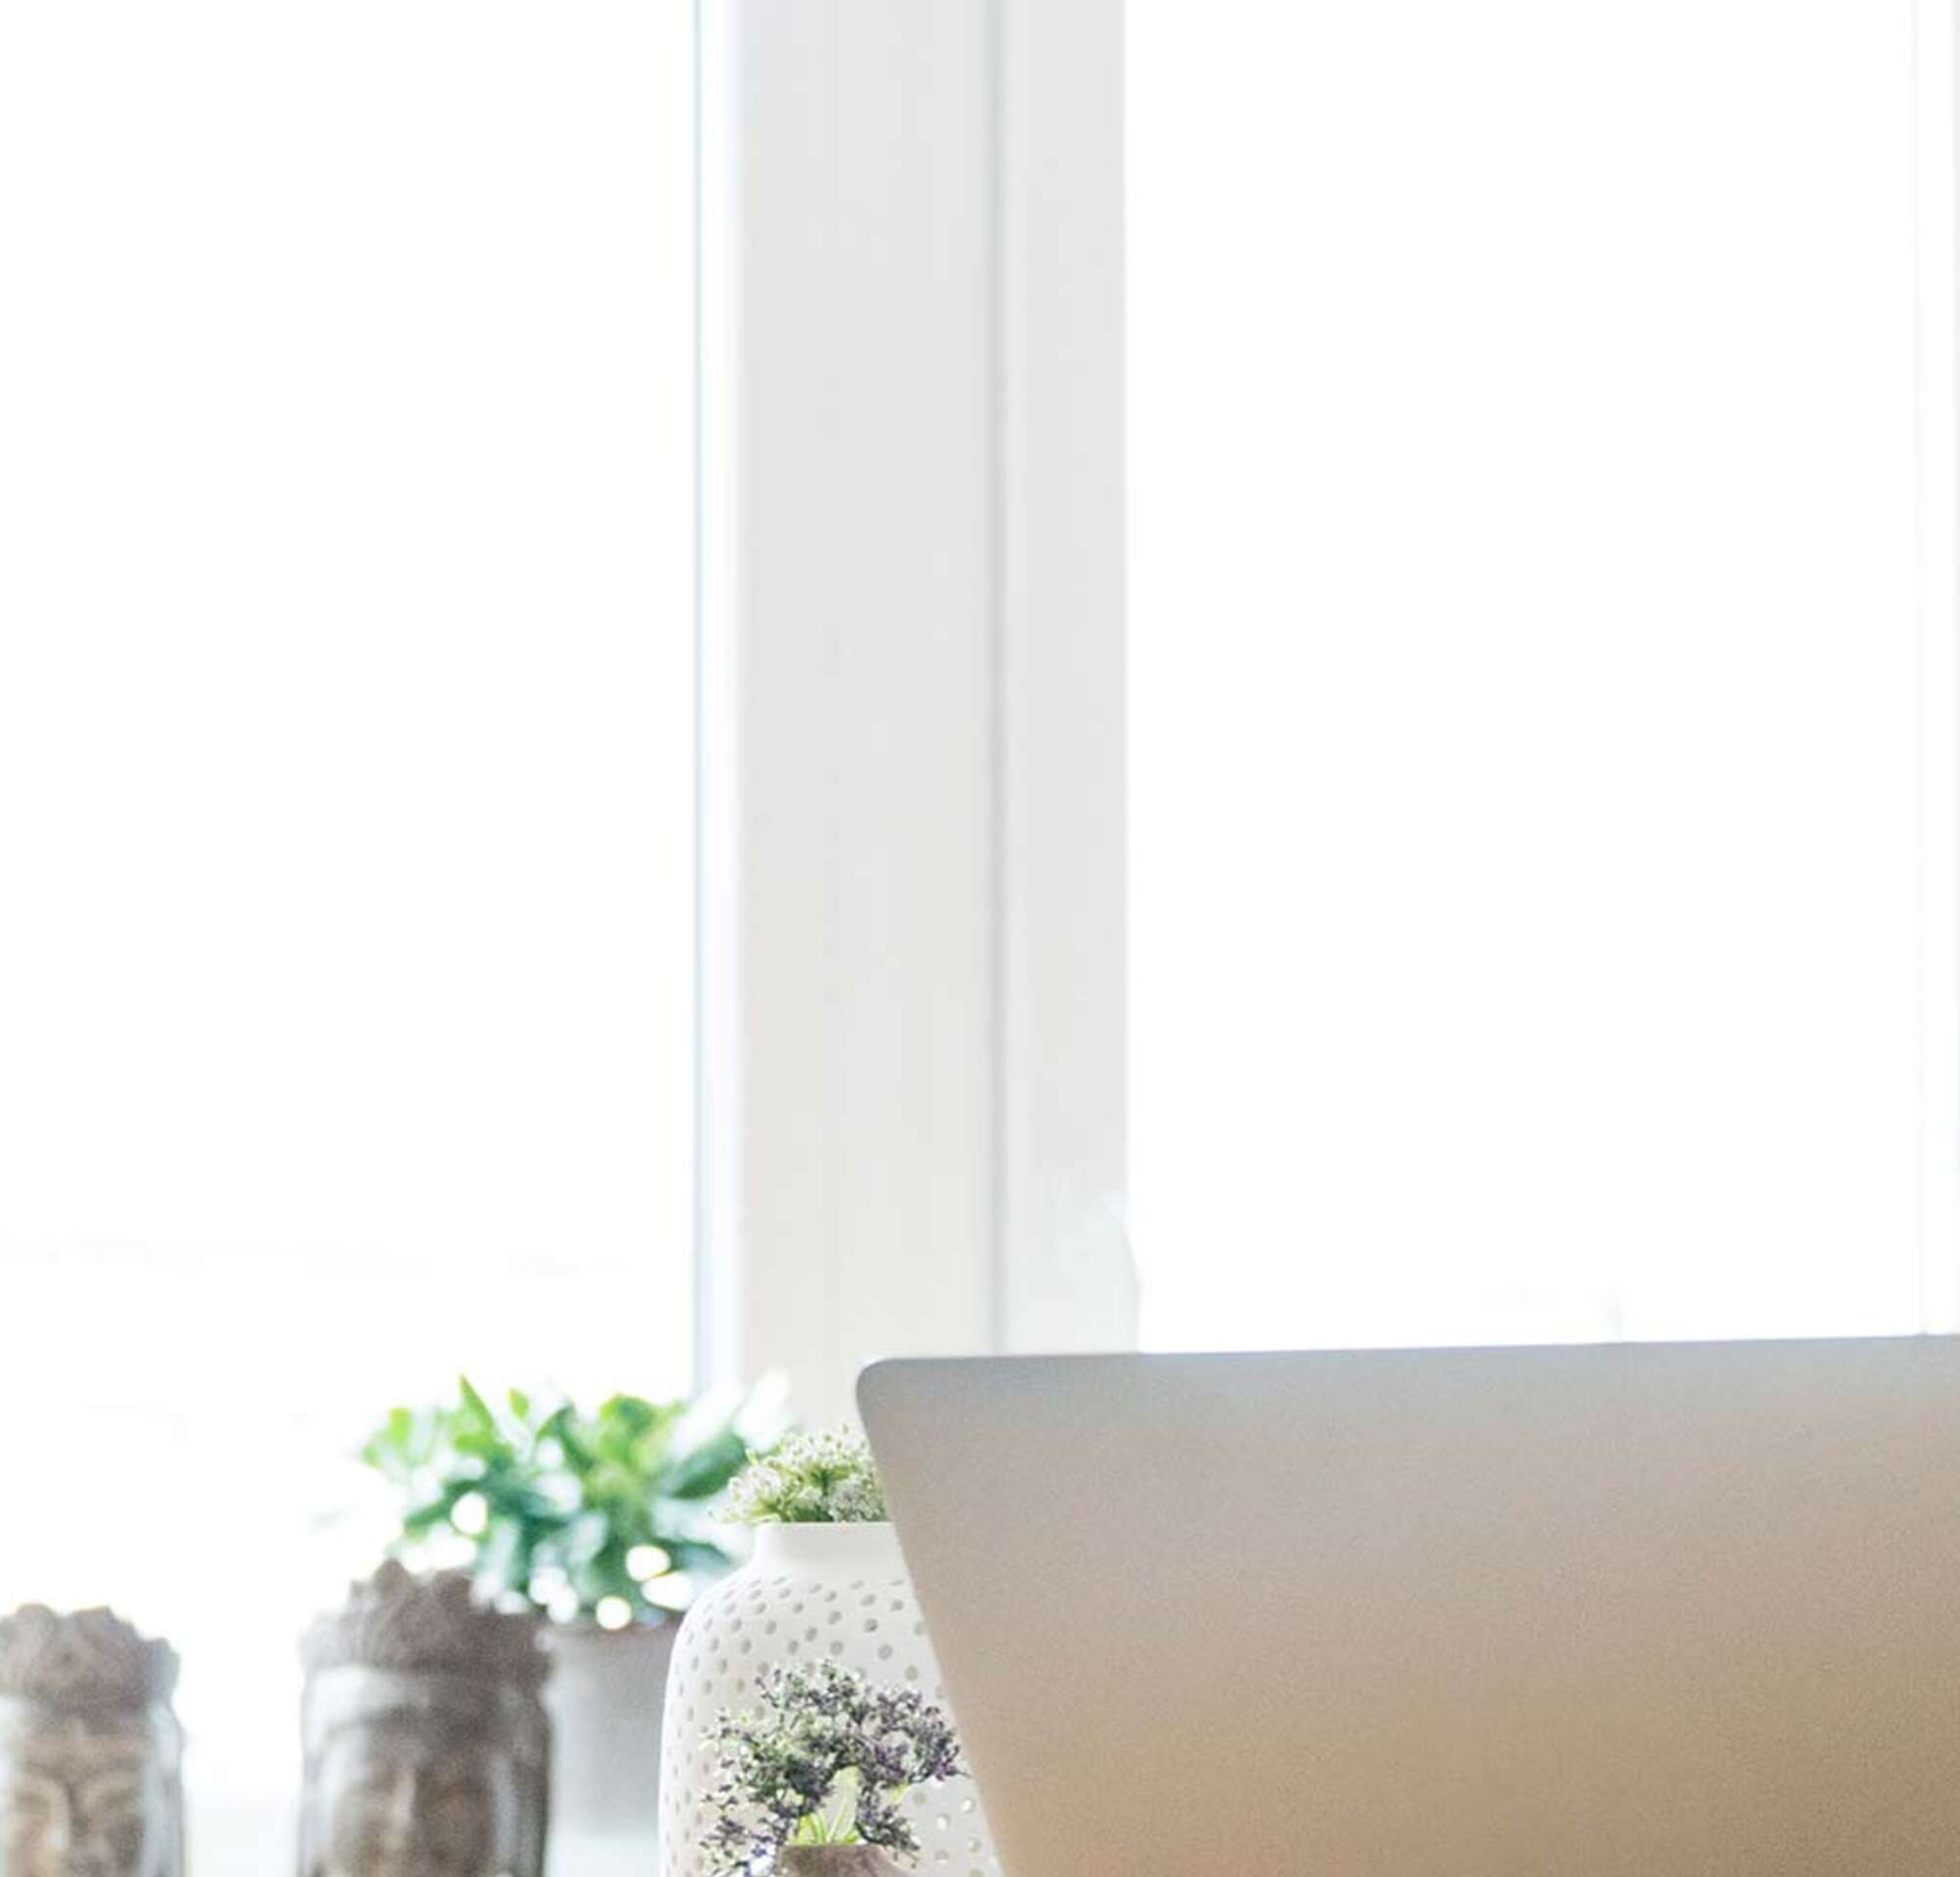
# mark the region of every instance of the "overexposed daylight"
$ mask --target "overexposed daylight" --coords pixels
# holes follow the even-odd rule
[[[1948,1877],[1960,1832],[1960,0],[1507,0],[1177,9],[1159,0],[593,0],[584,5],[10,0],[0,11],[0,1877]]]

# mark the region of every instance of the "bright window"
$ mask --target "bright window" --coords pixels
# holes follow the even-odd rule
[[[1954,857],[1920,871],[1922,643],[1915,616],[1914,17],[1902,0],[1658,0],[1641,7],[1421,0],[1411,6],[1129,10],[1132,775],[1132,1211],[1150,1346],[1315,1345],[1906,1331],[1924,1326],[1923,1260],[1951,1260],[1921,1208],[1951,1148],[1922,1162],[1921,1052],[1936,1048],[1914,961]]]
[[[11,1430],[0,1602],[108,1600],[181,1647],[194,1805],[282,1804],[295,1769],[296,1633],[367,1556],[374,1534],[319,1521],[352,1502],[345,1453],[390,1402],[446,1386],[455,1374],[675,1393],[690,1381],[693,835],[692,16],[681,0],[555,8],[445,0],[293,9],[230,0],[86,7],[31,0],[0,15],[0,1416]]]

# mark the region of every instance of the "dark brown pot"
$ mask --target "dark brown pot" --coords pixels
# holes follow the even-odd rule
[[[847,1844],[839,1845],[786,1847],[777,1854],[776,1865],[781,1877],[909,1877],[902,1868],[876,1847]]]

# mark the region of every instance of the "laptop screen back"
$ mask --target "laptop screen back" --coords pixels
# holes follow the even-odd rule
[[[1133,1877],[1321,1872],[1367,1877],[1946,1877],[1960,1868],[1960,1342],[1888,1341],[1216,1357],[1125,1357],[887,1363],[866,1371],[859,1401],[1008,1877]]]

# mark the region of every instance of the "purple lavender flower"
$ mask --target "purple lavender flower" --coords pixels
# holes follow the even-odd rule
[[[829,1662],[773,1667],[760,1676],[760,1712],[722,1713],[710,1739],[720,1754],[721,1774],[709,1799],[716,1819],[709,1835],[710,1867],[720,1877],[758,1877],[773,1868],[777,1852],[787,1844],[864,1843],[912,1861],[919,1852],[916,1834],[897,1803],[913,1786],[958,1776],[964,1771],[956,1737],[945,1713],[909,1688],[876,1686],[861,1675]]]

